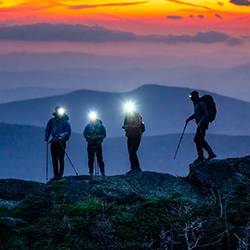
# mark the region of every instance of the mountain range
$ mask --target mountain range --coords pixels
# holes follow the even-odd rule
[[[22,100],[39,98],[44,97],[59,95],[67,93],[74,91],[74,89],[57,89],[41,87],[21,87],[23,88],[7,89],[0,91],[0,103],[4,103],[16,101],[20,101]]]
[[[44,129],[32,126],[25,126],[2,123],[0,125],[0,138],[1,142],[0,147],[0,166],[1,170],[0,175],[0,179],[8,178],[12,178],[45,182],[46,172],[46,155],[47,145],[44,139]],[[180,138],[180,134],[153,136],[149,136],[143,135],[140,147],[138,151],[139,160],[143,171],[151,171],[183,176],[187,175],[189,170],[188,165],[197,157],[195,146],[193,142],[193,134],[184,134],[184,136],[175,160],[173,158]],[[113,138],[107,137],[103,143],[103,155],[105,164],[106,174],[111,175],[123,174],[130,169],[129,158],[127,150],[127,142],[125,137]],[[207,134],[207,140],[211,145],[214,151],[218,155],[217,159],[249,155],[250,136],[231,136],[215,135]],[[67,145],[66,151],[76,170],[79,175],[88,174],[87,143],[81,134],[73,133]],[[66,155],[65,158],[65,176],[72,175],[76,175]],[[50,149],[48,154],[49,170],[49,178],[53,177]]]
[[[129,101],[134,102],[146,125],[146,130],[145,134],[149,136],[158,135],[180,133],[182,132],[186,119],[193,113],[193,105],[188,96],[192,90],[187,88],[168,87],[156,85],[146,85],[129,92],[119,93],[115,93],[85,90],[79,90],[67,94],[50,97],[0,104],[0,114],[1,112],[0,122],[23,125],[29,125],[45,128],[47,121],[52,117],[52,113],[57,104],[65,108],[70,119],[72,130],[77,133],[82,133],[84,128],[89,121],[88,115],[90,111],[96,111],[107,130],[108,137],[123,137],[125,132],[121,129],[125,113],[124,104]],[[215,121],[210,126],[209,133],[214,134],[237,135],[250,135],[250,132],[248,124],[250,119],[250,103],[241,101],[212,93],[217,106],[218,113]],[[195,124],[190,123],[187,128],[187,132],[193,132],[195,129]],[[206,92],[200,91],[201,96]]]
[[[122,92],[129,91],[146,84],[159,84],[165,86],[172,86],[196,88],[247,101],[249,100],[250,86],[249,88],[250,74],[249,56],[245,64],[224,68],[220,67],[214,68],[202,66],[186,66],[177,64],[169,58],[165,59],[171,62],[167,64],[161,61],[155,62],[153,58],[140,58],[101,56],[83,53],[36,53],[32,54],[18,53],[12,53],[14,54],[0,55],[0,90],[12,89],[24,87],[37,87],[73,89],[91,89],[100,91],[115,92]]]

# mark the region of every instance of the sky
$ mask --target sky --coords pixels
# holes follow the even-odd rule
[[[230,0],[224,1],[214,0],[126,0],[19,0],[0,0],[0,55],[16,52],[28,53],[35,52],[43,53],[76,52],[90,53],[103,56],[119,56],[144,58],[148,60],[152,59],[152,67],[161,64],[164,58],[173,58],[176,63],[172,66],[194,65],[215,68],[227,68],[250,63],[250,0]]]

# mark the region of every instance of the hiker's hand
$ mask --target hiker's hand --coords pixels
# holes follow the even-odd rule
[[[60,136],[57,137],[58,140],[62,140],[62,137]]]
[[[97,135],[93,135],[92,140],[95,140],[99,137]]]
[[[46,138],[45,136],[45,140],[47,143],[49,139],[48,135]]]
[[[198,128],[201,128],[201,124],[199,122],[197,125]]]
[[[188,124],[190,120],[188,118],[185,123],[186,126]]]

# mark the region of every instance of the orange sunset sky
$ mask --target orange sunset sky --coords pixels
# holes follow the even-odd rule
[[[42,1],[38,0],[0,0],[0,54],[12,52],[58,52],[65,51],[93,53],[103,55],[153,56],[158,57],[173,56],[189,58],[190,54],[202,56],[206,62],[207,53],[212,53],[219,58],[213,61],[207,66],[230,66],[248,62],[250,57],[250,0],[229,0],[225,1],[207,0],[141,0],[130,1],[126,0],[59,0]],[[232,60],[228,60],[228,52],[231,52]],[[220,56],[216,51],[224,51]],[[223,62],[221,58],[225,58]]]
[[[230,34],[245,36],[250,35],[250,2],[246,0],[217,1],[211,0],[191,0],[187,1],[171,0],[130,1],[126,0],[121,1],[115,0],[106,1],[100,0],[80,0],[76,1],[72,0],[50,1],[30,0],[32,1],[20,0],[2,0],[0,6],[0,19],[2,25],[25,24],[29,24],[41,22],[56,23],[69,23],[74,24],[79,23],[87,25],[91,25],[97,23],[111,29],[125,30],[142,34],[167,34],[172,33],[176,34],[186,32],[184,33],[192,34],[198,31],[215,30],[220,31],[224,31]]]

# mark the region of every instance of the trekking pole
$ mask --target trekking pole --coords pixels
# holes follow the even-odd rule
[[[97,150],[95,146],[94,148],[94,161],[95,175],[99,175],[99,172],[97,164]]]
[[[187,122],[185,125],[180,139],[178,145],[173,159],[175,159],[178,151],[183,137],[187,126]]]
[[[58,140],[64,151],[69,161],[77,176],[78,176],[78,174],[74,166],[67,153],[64,147],[63,146],[61,141],[59,140]]]
[[[47,142],[46,155],[46,181],[48,181],[48,152],[49,148],[48,150],[49,146],[50,142],[51,144],[52,138],[51,140]]]
[[[46,155],[46,181],[48,181],[48,148],[49,142],[47,142]]]

